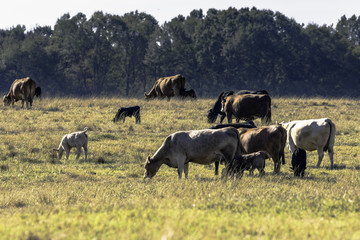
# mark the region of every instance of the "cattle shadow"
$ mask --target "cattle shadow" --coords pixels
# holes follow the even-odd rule
[[[319,169],[325,169],[330,171],[341,170],[347,169],[354,170],[360,170],[360,165],[356,165],[355,167],[349,166],[344,165],[346,164],[334,164],[333,169],[330,168],[330,166],[326,166],[318,168]],[[317,169],[316,166],[307,166],[307,169]]]

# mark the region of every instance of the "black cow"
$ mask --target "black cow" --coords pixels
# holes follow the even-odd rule
[[[194,89],[186,90],[185,88],[180,90],[180,95],[182,98],[186,98],[189,97],[195,99],[197,99],[196,93],[195,93]]]
[[[233,95],[253,94],[267,94],[268,96],[268,92],[265,90],[252,91],[248,90],[241,90],[237,92],[231,91],[226,91],[221,93],[213,106],[208,112],[207,119],[208,117],[208,123],[214,123],[216,120],[218,115],[220,114],[221,116],[220,122],[221,124],[226,116],[227,115],[223,112],[221,112],[221,109],[222,99],[228,96]]]
[[[304,175],[306,167],[306,152],[304,149],[298,148],[293,152],[292,159],[292,168],[291,168],[294,172],[294,176],[299,176],[304,177]]]
[[[113,120],[113,122],[114,122],[118,121],[123,120],[124,123],[125,121],[125,117],[130,117],[134,116],[136,120],[136,123],[139,124],[141,123],[140,116],[140,107],[138,106],[134,106],[130,107],[123,107],[119,109]]]
[[[40,87],[36,87],[35,90],[35,96],[41,99],[42,91]]]
[[[254,153],[235,156],[231,161],[227,162],[225,167],[222,172],[222,178],[225,178],[229,176],[232,178],[235,176],[238,178],[242,177],[244,171],[247,170],[249,171],[250,175],[253,175],[253,171],[257,168],[259,172],[259,176],[261,176],[265,175],[265,170],[264,172],[265,164],[265,159],[268,159],[269,157],[266,152],[259,151]]]
[[[212,127],[209,129],[216,129],[228,127],[243,128],[256,128],[256,126],[253,121],[250,121],[246,122],[239,123],[231,124],[233,123],[227,124],[220,124]],[[218,175],[219,163],[219,161],[216,161],[215,164],[215,175]]]

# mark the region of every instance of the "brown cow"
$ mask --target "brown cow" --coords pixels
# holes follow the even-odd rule
[[[184,90],[185,84],[185,79],[182,75],[178,74],[177,75],[168,77],[159,78],[155,83],[153,87],[148,94],[145,91],[144,95],[145,99],[150,99],[158,97],[159,98],[163,98],[167,97],[169,101],[171,97],[182,95],[179,93]]]
[[[222,103],[222,107],[221,111],[226,113],[227,118],[229,123],[231,123],[233,115],[238,123],[240,119],[247,121],[253,120],[259,116],[263,122],[270,123],[271,121],[271,99],[269,95],[265,94],[245,94],[243,95],[231,95],[223,98]]]
[[[35,81],[33,80],[29,77],[22,79],[17,79],[13,82],[11,86],[8,94],[6,94],[3,98],[4,106],[12,104],[13,107],[15,101],[21,100],[22,102],[22,109],[24,106],[24,101],[26,101],[26,107],[29,108],[28,105],[28,101],[30,104],[30,109],[32,106],[32,104],[35,93],[36,85]]]
[[[242,148],[242,152],[247,154],[252,153],[259,151],[263,151],[267,153],[271,157],[274,162],[274,172],[279,174],[281,165],[280,162],[280,156],[282,159],[282,163],[285,164],[285,160],[284,149],[286,143],[287,135],[286,130],[282,126],[278,125],[272,125],[258,128],[239,128],[238,130],[240,134],[240,140]]]

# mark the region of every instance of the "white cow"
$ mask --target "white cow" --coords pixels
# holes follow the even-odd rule
[[[336,128],[333,122],[328,118],[324,118],[320,119],[302,120],[293,121],[286,123],[280,123],[287,131],[287,144],[290,151],[292,154],[297,148],[301,148],[308,151],[312,151],[317,150],[318,154],[318,162],[315,168],[319,168],[322,161],[324,155],[324,151],[328,151],[331,165],[330,166],[331,170],[333,167],[333,149],[335,140],[335,136]]]
[[[196,130],[176,132],[170,135],[166,138],[161,146],[152,157],[148,157],[145,163],[145,171],[144,178],[153,178],[163,163],[169,166],[169,167],[178,168],[178,176],[181,180],[183,170],[187,179],[188,176],[188,170],[189,162],[192,162],[205,165],[213,163],[217,161],[228,163],[236,156],[241,153],[241,149],[239,137],[239,132],[234,127],[226,127],[228,128],[216,129],[212,129]]]

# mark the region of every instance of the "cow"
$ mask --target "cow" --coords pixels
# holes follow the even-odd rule
[[[60,143],[58,148],[54,148],[53,150],[58,153],[58,158],[60,161],[64,151],[65,151],[66,156],[66,160],[68,160],[71,148],[76,147],[77,149],[77,155],[76,159],[77,161],[79,157],[81,152],[81,148],[83,147],[85,156],[85,161],[87,161],[88,141],[88,136],[85,132],[89,129],[85,127],[83,131],[74,132],[69,134],[64,135]]]
[[[269,95],[267,91],[265,90],[252,91],[248,90],[241,90],[237,92],[231,91],[225,91],[220,94],[217,99],[215,103],[212,108],[208,111],[207,120],[208,118],[208,123],[214,123],[216,120],[218,115],[220,114],[221,118],[220,117],[220,122],[221,124],[226,116],[226,114],[225,113],[221,111],[221,107],[222,99],[225,97],[232,95],[252,94],[265,94]]]
[[[35,90],[35,96],[41,99],[42,92],[41,87],[36,87]]]
[[[239,132],[235,128],[229,127],[228,128],[216,129],[209,129],[185,131],[176,132],[168,136],[160,147],[151,158],[150,155],[145,163],[145,171],[144,178],[153,178],[163,163],[178,170],[178,178],[181,179],[183,170],[187,179],[188,176],[188,167],[190,162],[206,165],[218,161],[226,163],[233,159],[236,155],[240,154]]]
[[[304,177],[304,175],[306,167],[306,152],[304,149],[298,148],[293,152],[292,157],[292,168],[291,168],[294,172],[294,176],[299,176]]]
[[[141,123],[140,114],[140,106],[134,106],[130,107],[121,107],[118,111],[113,119],[113,121],[114,123],[118,121],[123,120],[123,124],[125,122],[125,118],[134,116],[136,120],[136,123],[139,124]]]
[[[212,127],[209,129],[218,129],[227,127],[244,128],[256,128],[256,126],[253,121],[248,121],[250,122],[246,122],[231,124],[220,124]],[[219,163],[219,161],[216,161],[215,164],[215,175],[218,175]]]
[[[257,128],[240,128],[238,129],[240,136],[241,152],[246,154],[253,153],[259,151],[263,151],[267,153],[272,159],[274,163],[274,173],[279,174],[281,166],[280,158],[282,158],[282,163],[285,164],[285,159],[284,148],[286,144],[286,136],[287,138],[286,130],[280,125],[273,125]]]
[[[336,128],[334,123],[328,118],[323,118],[319,119],[301,120],[286,122],[288,123],[280,123],[287,131],[287,143],[289,151],[292,153],[298,148],[301,148],[307,151],[312,151],[317,150],[318,156],[318,162],[316,168],[320,167],[325,151],[328,151],[329,156],[330,160],[330,169],[333,169],[333,158]]]
[[[148,99],[159,98],[161,99],[167,97],[169,101],[171,97],[177,96],[181,96],[180,92],[181,93],[184,89],[185,85],[185,77],[179,74],[176,74],[178,75],[167,77],[163,77],[158,79],[149,93],[144,92],[144,96],[146,100]]]
[[[186,90],[187,89],[183,89],[180,91],[180,95],[182,98],[186,98],[189,97],[195,99],[197,99],[196,93],[195,93],[194,89]]]
[[[26,107],[28,110],[29,106],[29,102],[30,104],[30,108],[32,107],[33,99],[35,94],[36,84],[34,80],[33,80],[29,77],[22,79],[16,79],[12,84],[8,93],[3,98],[4,105],[7,106],[11,103],[13,107],[15,101],[21,100],[22,102],[22,108],[24,108],[24,100],[26,103]]]
[[[269,158],[267,154],[265,152],[259,151],[260,152],[250,153],[252,154],[239,155],[230,161],[222,171],[222,178],[226,178],[227,176],[241,178],[245,170],[248,170],[250,175],[253,176],[254,169],[258,169],[259,173],[259,177],[265,175],[265,159]]]
[[[233,116],[235,117],[237,122],[241,119],[246,121],[253,120],[258,117],[261,117],[262,122],[269,123],[271,122],[271,99],[269,95],[263,94],[246,94],[242,95],[231,95],[223,98],[222,103],[222,107],[221,111],[226,113],[227,120],[231,124]]]

